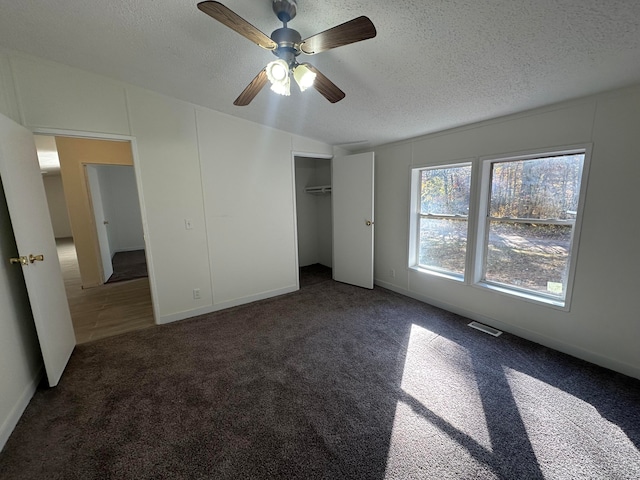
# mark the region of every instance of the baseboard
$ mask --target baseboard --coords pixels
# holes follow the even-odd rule
[[[279,289],[273,290],[249,296],[223,302],[196,309],[160,316],[156,323],[161,324],[171,323],[177,321],[222,310],[233,307],[254,302],[297,291],[299,288],[295,285]]]
[[[562,342],[550,337],[485,316],[415,292],[406,289],[381,280],[374,280],[376,285],[394,292],[420,301],[482,323],[517,336],[586,361],[632,377],[640,379],[640,369],[634,366],[581,348],[575,345]]]
[[[29,384],[25,388],[6,419],[5,419],[0,427],[0,452],[3,449],[10,436],[28,405],[36,391],[37,387],[41,380],[44,372],[42,367]]]

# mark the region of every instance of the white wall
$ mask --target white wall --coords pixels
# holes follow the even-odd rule
[[[332,242],[331,201],[331,194],[314,195],[303,192],[307,186],[331,185],[331,160],[300,157],[295,156],[296,208],[298,240],[298,259],[300,267],[318,263],[331,267]]]
[[[213,283],[214,305],[219,308],[297,290],[297,271],[295,261],[295,234],[293,188],[293,173],[291,163],[292,140],[290,135],[208,110],[198,108],[196,117],[200,134],[198,139],[201,162],[204,202],[208,207],[205,212],[210,268]]]
[[[21,118],[17,101],[17,97],[15,94],[15,85],[9,57],[0,46],[0,113],[1,113],[18,123],[21,121]]]
[[[57,133],[88,132],[100,137],[131,139],[138,187],[143,204],[141,208],[155,317],[158,324],[173,321],[294,290],[296,286],[292,151],[320,155],[331,155],[332,147],[317,141],[267,128],[84,71],[0,48],[0,111],[30,129]],[[1,373],[0,425],[6,425],[9,433],[22,411],[38,378],[38,349],[33,342],[33,327],[22,301],[15,301],[17,291],[25,298],[24,285],[10,275],[4,262],[0,268],[1,343],[10,345],[0,351]],[[200,289],[200,299],[194,299],[194,288]],[[192,229],[185,228],[185,220],[189,220]],[[5,239],[7,230],[3,228],[1,234]]]
[[[42,361],[21,268],[9,264],[7,259],[18,255],[3,190],[0,183],[0,260],[0,322],[0,450],[4,445],[34,393],[41,374]]]
[[[49,211],[55,238],[65,238],[72,237],[72,233],[67,208],[66,199],[65,199],[61,175],[48,174],[43,176],[43,182],[47,199]]]
[[[142,213],[147,235],[147,251],[156,319],[159,324],[296,289],[291,151],[325,155],[331,154],[331,146],[241,120],[87,72],[11,51],[0,52],[0,79],[14,80],[15,92],[10,92],[11,82],[0,83],[4,90],[0,108],[10,109],[17,104],[21,123],[31,129],[94,132],[99,135],[132,135],[139,187],[144,205]],[[262,243],[257,243],[255,232],[262,231]],[[200,299],[194,299],[193,289],[200,289]],[[185,229],[185,220],[189,221],[192,229]]]
[[[134,169],[132,166],[100,165],[98,171],[105,216],[109,222],[108,227],[111,250],[113,254],[118,252],[144,249],[144,235],[142,225],[141,213]]]
[[[11,98],[6,102],[9,106],[14,103],[18,106],[20,123],[31,128],[50,128],[84,132],[91,132],[129,135],[130,131],[124,85],[101,76],[59,64],[24,55],[10,53],[5,56],[9,59],[10,73],[16,93],[14,102]],[[11,86],[8,80],[6,86]],[[7,92],[8,97],[13,96]]]
[[[493,120],[376,149],[376,231],[375,276],[377,284],[443,307],[524,337],[585,359],[640,378],[640,349],[637,344],[640,333],[640,317],[637,306],[637,274],[640,270],[637,182],[640,177],[640,143],[636,140],[640,121],[640,87],[615,92],[508,117]],[[568,312],[408,269],[408,250],[410,175],[411,167],[485,156],[591,142],[593,147],[571,308]],[[395,279],[391,275],[392,268],[396,273]]]

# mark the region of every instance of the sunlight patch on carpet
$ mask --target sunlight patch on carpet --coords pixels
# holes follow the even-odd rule
[[[640,452],[621,428],[606,418],[606,412],[601,413],[589,403],[568,391],[556,387],[522,372],[504,366],[504,371],[542,473],[549,478],[560,475],[564,478],[616,478],[616,473],[610,470],[610,465],[623,465],[627,463],[634,471],[640,464]],[[573,465],[573,470],[566,470],[566,465]],[[615,445],[615,449],[601,447]],[[580,471],[574,470],[579,464]],[[610,414],[617,415],[618,411]]]
[[[435,422],[416,411],[411,402],[398,401],[396,408],[394,422],[391,434],[389,451],[386,466],[385,480],[395,480],[415,478],[500,478],[488,465],[474,457],[468,449],[464,447],[444,429]]]
[[[454,341],[414,324],[412,326],[406,354],[401,387],[405,395],[397,403],[391,436],[386,472],[402,472],[409,478],[413,478],[426,468],[432,473],[442,468],[451,473],[451,459],[448,455],[442,456],[442,452],[453,452],[466,460],[459,464],[465,471],[457,472],[465,476],[482,471],[487,474],[488,466],[470,454],[469,450],[480,451],[489,454],[493,450],[471,358],[466,349]],[[441,452],[434,457],[432,452]]]

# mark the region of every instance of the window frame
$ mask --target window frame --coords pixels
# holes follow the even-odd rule
[[[570,309],[578,252],[583,213],[587,187],[592,144],[587,144],[549,148],[541,148],[530,151],[482,157],[478,160],[481,173],[481,182],[479,196],[476,200],[478,205],[477,226],[475,231],[477,244],[474,252],[473,273],[473,285],[526,300],[547,305],[567,311]],[[491,181],[492,165],[498,163],[528,160],[572,154],[584,154],[577,211],[572,230],[565,294],[563,299],[543,293],[483,279],[487,257],[489,229],[491,219],[489,215],[491,194]],[[568,224],[562,221],[536,220],[531,221],[527,219],[527,223]]]
[[[408,269],[418,273],[453,280],[471,287],[487,290],[510,297],[565,311],[570,311],[578,257],[591,160],[592,143],[570,145],[544,148],[443,162],[411,166],[409,241]],[[492,164],[497,163],[565,155],[584,154],[577,211],[573,224],[564,299],[534,291],[483,279],[489,244],[488,240],[490,219],[488,215],[490,206]],[[462,275],[433,268],[419,266],[420,237],[420,171],[427,169],[441,169],[471,165],[471,179],[469,212],[467,218],[467,237],[465,269]],[[533,220],[526,219],[528,223],[541,223],[566,224],[566,221]]]
[[[475,159],[464,159],[456,161],[440,164],[424,165],[411,167],[411,198],[410,221],[409,269],[464,283],[467,276],[470,245],[469,241],[470,233],[470,224],[473,217],[472,208],[474,177],[475,168],[474,163]],[[458,219],[462,216],[442,214],[421,214],[421,172],[425,170],[438,170],[462,167],[471,167],[469,214],[466,216],[467,228],[467,242],[465,253],[464,272],[461,274],[436,267],[423,266],[419,264],[420,248],[420,219],[425,218],[450,219]]]

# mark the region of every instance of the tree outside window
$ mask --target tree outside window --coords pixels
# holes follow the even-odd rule
[[[410,256],[410,267],[423,273],[434,274],[560,307],[567,307],[578,235],[578,222],[583,179],[588,153],[586,147],[506,157],[478,159],[461,163],[415,168],[412,172],[412,210]],[[472,172],[475,179],[476,169],[479,178],[476,187],[472,187]],[[478,212],[477,217],[469,219],[470,211]]]
[[[424,169],[420,171],[420,195],[419,248],[418,263],[420,267],[463,276],[466,256],[471,174],[471,164],[441,168]]]
[[[520,160],[501,161],[492,164],[490,182],[491,186],[487,222],[488,237],[483,276],[484,281],[506,285],[561,299],[565,297],[574,229],[579,198],[584,158],[584,153]]]

